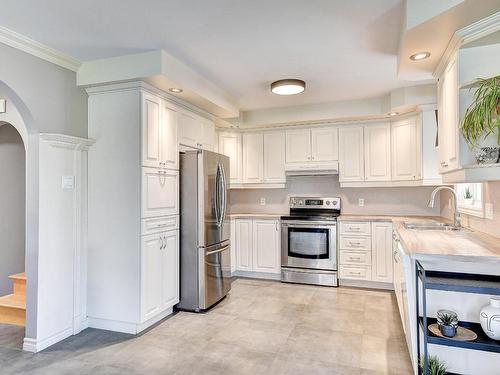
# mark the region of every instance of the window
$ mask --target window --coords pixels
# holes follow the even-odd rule
[[[459,211],[462,213],[473,216],[484,217],[483,187],[483,183],[463,183],[461,184],[457,184],[456,188],[458,196],[458,201]]]

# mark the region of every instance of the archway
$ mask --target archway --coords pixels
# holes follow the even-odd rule
[[[0,240],[0,334],[3,338],[2,343],[6,347],[22,348],[25,332],[24,332],[26,305],[25,250],[25,225],[26,179],[25,167],[26,159],[24,143],[19,132],[10,123],[0,122],[0,178]]]
[[[27,281],[26,286],[26,314],[25,337],[37,338],[37,303],[38,275],[38,158],[39,134],[31,113],[21,98],[4,82],[0,80],[0,98],[7,100],[7,109],[5,113],[0,113],[0,124],[8,124],[16,129],[22,139],[25,150],[25,234],[24,242],[25,252],[25,269]]]

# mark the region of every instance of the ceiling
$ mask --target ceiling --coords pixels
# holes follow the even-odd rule
[[[50,0],[3,0],[0,15],[1,25],[84,61],[158,49],[164,49],[233,96],[242,110],[349,100],[379,96],[399,87],[409,85],[397,79],[397,58],[399,38],[404,16],[404,0],[310,0],[252,0],[151,0],[147,1],[127,0],[88,0],[84,1]],[[269,93],[269,82],[283,78],[299,78],[308,82],[306,93],[291,97],[280,97]]]

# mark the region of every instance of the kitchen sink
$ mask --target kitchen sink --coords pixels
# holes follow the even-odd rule
[[[451,224],[429,221],[431,222],[404,222],[403,224],[406,229],[423,230],[436,230],[453,231],[457,231],[462,229]]]

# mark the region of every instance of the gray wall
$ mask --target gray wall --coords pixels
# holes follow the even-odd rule
[[[54,133],[61,133],[69,135],[87,137],[87,95],[83,89],[76,87],[76,73],[0,43],[0,80],[6,83],[24,102],[31,112],[39,132]],[[0,89],[0,99],[3,94]]]
[[[12,293],[12,285],[8,278],[9,275],[25,271],[25,150],[20,135],[14,127],[8,124],[0,125],[0,246],[0,296]]]
[[[423,215],[436,216],[440,215],[439,204],[432,210],[426,206],[433,187],[410,187],[388,188],[340,188],[338,176],[324,176],[302,177],[287,177],[287,189],[243,190],[231,190],[230,197],[231,213],[284,213],[289,211],[288,198],[294,195],[329,196],[338,196],[342,198],[342,212],[346,214],[387,215]],[[358,198],[365,198],[365,207],[358,207]],[[260,197],[266,198],[266,206],[260,206]]]

